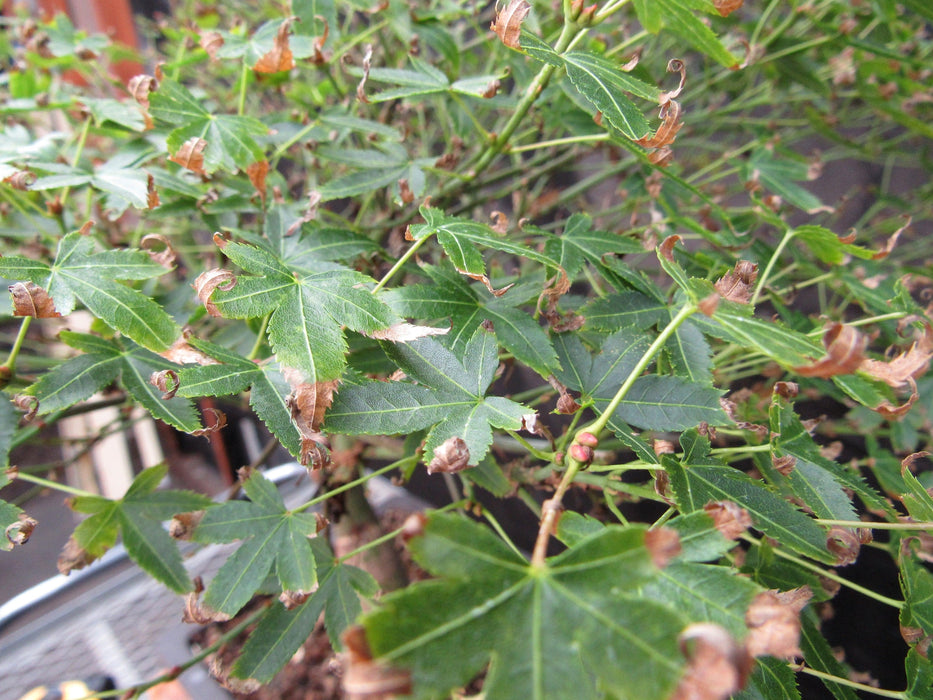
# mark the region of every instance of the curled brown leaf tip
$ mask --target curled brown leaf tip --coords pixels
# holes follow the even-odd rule
[[[22,419],[25,423],[33,420],[37,414],[39,406],[39,400],[34,396],[23,394],[15,394],[12,399],[12,403],[16,408],[25,412]]]
[[[201,175],[208,175],[204,169],[204,152],[209,142],[199,137],[191,137],[181,145],[176,153],[170,156],[169,160],[178,164],[184,168]]]
[[[644,542],[653,563],[659,569],[666,567],[682,550],[679,536],[677,532],[670,528],[661,527],[646,532]]]
[[[697,305],[697,309],[707,317],[712,317],[718,307],[721,297],[719,293],[713,293],[701,300]]]
[[[190,435],[200,437],[202,436],[207,437],[211,434],[217,432],[225,427],[227,423],[226,414],[219,410],[214,408],[204,408],[203,411],[207,425],[206,427],[192,431]]]
[[[779,381],[774,384],[773,392],[782,398],[790,400],[796,397],[799,392],[799,388],[798,384],[794,382]]]
[[[286,399],[286,404],[291,413],[292,420],[303,435],[313,437],[317,434],[324,419],[325,413],[332,403],[339,380],[331,380],[311,383],[303,382],[293,385],[293,390]],[[292,370],[286,370],[286,376],[291,382],[298,374]]]
[[[712,0],[714,7],[721,16],[725,17],[742,7],[744,0]]]
[[[188,540],[206,512],[203,510],[186,513],[176,514],[169,523],[168,533],[172,538],[180,540]]]
[[[57,566],[58,570],[61,574],[67,576],[72,570],[79,570],[84,568],[97,558],[82,547],[72,535],[66,543],[57,561]]]
[[[673,58],[669,62],[666,69],[668,73],[680,73],[680,81],[678,87],[672,91],[659,93],[659,104],[663,105],[675,99],[680,95],[684,88],[686,79],[686,67],[684,62],[680,59]]]
[[[151,210],[159,206],[160,204],[160,199],[157,190],[156,191],[154,176],[150,174],[147,177],[147,208]]]
[[[498,35],[503,44],[511,48],[520,49],[519,40],[521,25],[532,7],[526,0],[509,0],[508,4],[497,12],[495,19],[489,28]]]
[[[310,598],[312,592],[296,591],[283,591],[278,598],[279,600],[287,610],[291,610],[300,606]]]
[[[3,178],[3,182],[7,183],[14,189],[23,191],[28,190],[31,185],[35,182],[37,178],[35,174],[26,170],[21,170],[13,173],[7,177]]]
[[[854,327],[833,321],[829,326],[823,337],[823,344],[826,349],[826,355],[810,365],[795,367],[794,371],[802,376],[828,378],[836,375],[853,373],[859,368],[864,359],[864,351],[868,340]]]
[[[196,279],[193,285],[199,299],[205,307],[209,315],[220,318],[221,314],[210,298],[216,289],[223,291],[230,291],[236,285],[236,278],[234,274],[226,270],[218,269],[213,269],[201,273]]]
[[[415,538],[424,534],[424,530],[428,520],[426,516],[423,512],[417,512],[409,515],[404,522],[401,529],[400,534],[402,538],[406,543]]]
[[[663,454],[674,454],[676,451],[676,446],[673,441],[662,439],[654,439],[652,442],[652,448],[656,456],[659,456]]]
[[[56,311],[53,300],[44,289],[31,282],[18,283],[8,286],[12,296],[14,316],[28,316],[38,318],[49,318],[60,317],[60,313]]]
[[[272,48],[257,60],[253,68],[257,73],[276,73],[290,70],[296,66],[295,61],[289,45],[289,38],[290,28],[294,18],[287,18],[280,26],[274,39]]]
[[[5,535],[7,540],[11,545],[16,546],[25,544],[29,539],[39,522],[24,513],[19,513],[17,521],[10,524],[5,528]]]
[[[365,86],[370,73],[373,55],[373,48],[371,44],[365,47],[362,65],[362,75],[356,90],[357,99],[361,102],[366,103],[370,103],[365,93]]]
[[[199,46],[206,51],[211,60],[216,60],[219,49],[224,45],[225,41],[222,35],[217,31],[212,30],[203,32],[199,35]]]
[[[200,595],[203,590],[203,585],[198,577],[195,581],[195,590],[185,595],[185,602],[182,617],[182,621],[186,623],[199,624],[206,624],[212,622],[223,622],[229,620],[230,616],[224,613],[219,612],[203,605],[200,599]]]
[[[682,241],[681,236],[675,234],[666,237],[659,247],[659,252],[664,258],[670,262],[674,262],[673,254],[673,250],[676,244]]]
[[[470,466],[470,453],[466,443],[462,438],[454,436],[448,439],[434,450],[434,455],[427,467],[428,474],[440,473],[454,473],[462,471]]]
[[[747,510],[732,501],[717,501],[708,503],[704,506],[704,510],[712,519],[717,530],[727,539],[734,540],[742,536],[753,523],[750,515]]]
[[[175,395],[180,385],[179,378],[177,372],[170,369],[153,372],[150,376],[149,383],[157,388],[162,392],[162,399],[167,400],[172,399]]]
[[[190,336],[190,331],[180,337],[166,350],[160,353],[161,356],[176,364],[182,365],[187,364],[195,364],[202,365],[219,364],[218,361],[189,345],[187,341]]]
[[[861,544],[859,533],[849,528],[834,526],[828,531],[826,543],[827,548],[836,558],[835,562],[837,566],[846,566],[855,562],[858,558]]]
[[[909,388],[912,380],[918,379],[926,373],[933,357],[933,328],[927,323],[923,335],[915,341],[907,351],[899,354],[889,361],[882,361],[865,359],[858,368],[864,372],[896,389]]]
[[[252,185],[259,195],[262,202],[265,203],[267,194],[266,180],[270,167],[268,160],[260,160],[248,166],[246,170],[247,175]]]
[[[757,277],[758,265],[749,261],[739,260],[735,265],[733,270],[727,273],[716,282],[714,286],[718,293],[727,300],[742,303],[748,303],[751,297],[753,285]]]
[[[696,623],[688,626],[678,637],[681,652],[688,661],[687,669],[670,700],[724,700],[742,688],[752,667],[752,659],[742,646],[738,644],[724,628],[712,623]]]
[[[812,591],[806,586],[784,592],[766,591],[759,594],[754,598],[746,613],[745,622],[749,630],[745,640],[745,646],[751,656],[771,655],[779,658],[788,659],[802,655],[799,646],[799,641],[801,628],[800,613],[812,596]]]
[[[683,126],[681,105],[675,100],[670,100],[661,106],[659,116],[662,120],[661,124],[653,135],[642,137],[635,142],[649,148],[660,148],[670,146]]]
[[[134,76],[128,83],[127,88],[130,95],[145,109],[149,109],[149,94],[158,88],[158,81],[154,76],[143,74]]]
[[[413,688],[410,671],[394,668],[374,661],[362,626],[357,625],[346,629],[341,638],[345,651],[343,656],[344,670],[341,681],[344,693],[347,697],[362,700],[382,700],[398,696],[411,694]]]
[[[147,252],[152,260],[158,264],[168,269],[172,268],[176,259],[176,254],[169,239],[165,236],[161,234],[148,234],[140,240],[140,247]]]
[[[772,464],[776,471],[785,476],[789,476],[793,471],[796,465],[796,458],[790,455],[785,455],[780,457],[772,456]]]
[[[906,229],[911,225],[912,219],[909,215],[905,215],[906,223],[895,231],[888,239],[883,247],[877,251],[872,256],[872,260],[880,260],[886,258],[894,248],[899,238]]]
[[[498,234],[503,235],[507,233],[509,225],[509,221],[507,215],[501,211],[496,210],[490,213],[490,217],[493,221],[492,228]]]

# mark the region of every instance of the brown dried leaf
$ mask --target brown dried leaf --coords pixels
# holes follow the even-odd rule
[[[45,290],[31,282],[16,283],[8,287],[12,296],[14,316],[28,316],[38,318],[51,318],[60,317],[54,306],[54,302]]]
[[[440,328],[416,325],[405,322],[392,325],[384,329],[378,330],[368,334],[371,338],[379,340],[388,340],[394,342],[409,342],[421,338],[431,336],[445,335],[449,332],[450,328]]]
[[[785,476],[789,476],[792,472],[796,465],[796,458],[790,455],[784,455],[784,456],[776,458],[772,456],[772,464],[776,471]]]
[[[674,454],[676,451],[674,442],[669,440],[659,439],[654,439],[652,442],[652,448],[656,456],[660,456],[663,454]]]
[[[26,170],[18,171],[4,178],[3,181],[8,184],[14,189],[24,191],[29,189],[29,188],[37,179],[36,175],[31,172]]]
[[[329,57],[325,54],[323,50],[329,35],[329,24],[324,17],[316,14],[315,18],[323,23],[323,34],[315,38],[312,44],[313,54],[310,61],[317,66],[321,66],[327,63]]]
[[[823,337],[823,342],[827,354],[812,364],[793,368],[795,372],[802,376],[828,378],[836,375],[853,373],[859,368],[864,359],[864,351],[868,340],[856,328],[833,321],[829,326]]]
[[[254,693],[260,689],[262,685],[259,681],[250,678],[244,679],[229,676],[233,668],[228,668],[225,664],[225,659],[219,655],[214,655],[211,659],[208,666],[208,670],[212,677],[225,689],[237,695],[249,695]]]
[[[202,436],[207,437],[211,434],[216,432],[222,429],[226,426],[227,422],[226,414],[217,409],[208,407],[203,409],[207,426],[203,428],[195,430],[190,433],[193,436],[200,437]]]
[[[24,513],[19,513],[17,521],[8,525],[5,529],[5,536],[12,546],[24,545],[29,539],[39,522]]]
[[[673,150],[667,146],[663,146],[648,154],[648,161],[653,164],[663,168],[668,166],[673,160]]]
[[[369,77],[373,54],[373,48],[371,44],[365,47],[364,56],[362,63],[362,68],[363,70],[361,78],[356,90],[356,93],[358,100],[364,103],[370,103],[365,93],[365,85]]]
[[[722,17],[725,17],[742,7],[744,0],[712,0],[713,5]]]
[[[909,387],[911,381],[919,378],[929,370],[931,358],[933,358],[933,328],[927,323],[923,336],[913,343],[909,349],[886,362],[869,359],[865,359],[861,364],[859,369],[897,389]]]
[[[509,222],[507,215],[503,212],[496,210],[490,214],[490,217],[493,221],[492,228],[497,234],[504,235],[508,232]]]
[[[581,406],[574,399],[567,388],[553,375],[548,375],[547,380],[549,383],[559,394],[559,398],[556,405],[557,412],[566,415],[575,413],[580,410]]]
[[[680,553],[682,549],[678,533],[671,528],[662,527],[645,532],[644,545],[649,552],[653,564],[660,569],[666,567],[668,563]]]
[[[39,400],[34,396],[22,394],[15,394],[11,401],[16,408],[25,412],[22,421],[27,423],[33,419],[37,414],[39,406]]]
[[[799,392],[799,387],[797,383],[784,381],[780,381],[775,383],[773,388],[773,392],[782,398],[787,400],[791,400],[797,396]]]
[[[635,141],[640,145],[651,148],[659,148],[669,146],[675,139],[677,134],[683,126],[681,118],[681,107],[674,99],[662,104],[659,115],[662,120],[662,124],[658,128],[654,135],[644,137]]]
[[[208,175],[203,167],[204,163],[204,151],[207,146],[207,141],[198,137],[193,137],[185,141],[174,155],[170,156],[169,160],[178,164],[187,169],[200,175]]]
[[[203,625],[212,622],[224,622],[231,619],[229,615],[214,610],[203,605],[199,597],[203,591],[203,584],[198,576],[194,581],[195,586],[195,590],[185,595],[185,603],[182,618],[183,622]]]
[[[71,571],[82,569],[94,561],[95,557],[78,544],[73,535],[72,535],[66,543],[57,561],[57,566],[58,570],[62,575],[67,576]]]
[[[501,87],[501,81],[498,79],[494,79],[489,82],[481,94],[481,97],[488,99],[494,97],[498,92]]]
[[[295,61],[289,45],[289,33],[294,18],[288,18],[280,25],[273,43],[273,47],[257,61],[252,69],[258,73],[276,73],[290,70],[296,66]]]
[[[462,270],[457,270],[462,274],[472,279],[482,282],[489,292],[496,297],[501,297],[510,289],[516,284],[512,283],[498,290],[493,287],[487,275],[470,273]]]
[[[411,204],[415,198],[413,191],[411,189],[409,181],[407,178],[402,178],[398,179],[399,193],[400,198],[403,204]]]
[[[323,421],[326,410],[331,406],[339,381],[335,379],[321,382],[309,383],[303,381],[297,384],[293,383],[293,390],[286,399],[286,404],[290,410],[292,419],[303,436],[313,436],[318,432]],[[291,381],[300,376],[297,372],[286,370],[286,377]]]
[[[836,558],[836,565],[841,566],[845,566],[853,563],[858,559],[860,548],[860,539],[858,533],[851,529],[834,526],[829,531],[827,535],[827,548]]]
[[[700,312],[709,317],[713,315],[718,307],[721,296],[717,293],[713,293],[703,299],[698,303],[697,308]]]
[[[903,226],[899,228],[889,237],[884,246],[872,255],[872,260],[878,260],[886,258],[893,249],[902,233],[911,225],[912,219],[909,215],[905,215],[906,222]]]
[[[205,510],[200,510],[186,513],[176,514],[169,523],[168,533],[173,539],[186,540],[190,539],[191,535],[202,519],[206,512]]]
[[[434,457],[427,466],[428,473],[433,474],[438,472],[445,473],[454,473],[462,471],[469,467],[470,453],[466,443],[462,438],[454,436],[448,439],[434,450]]]
[[[296,591],[283,591],[278,598],[279,600],[288,611],[298,607],[308,600],[311,595],[311,592]]]
[[[168,400],[174,397],[180,385],[179,378],[177,372],[171,369],[161,370],[150,374],[149,383],[159,389],[162,393],[162,400]]]
[[[270,167],[268,160],[262,160],[254,163],[247,167],[246,173],[251,183],[258,193],[264,205],[266,201],[266,180]]]
[[[490,26],[491,30],[495,32],[506,46],[516,49],[520,48],[519,40],[521,25],[532,6],[525,0],[509,0],[508,5],[498,11],[495,19]]]
[[[661,92],[659,95],[659,104],[662,106],[675,99],[680,95],[684,88],[686,79],[686,68],[683,61],[675,58],[670,60],[667,66],[667,72],[671,73],[680,72],[680,81],[677,88],[668,92]]]
[[[788,659],[803,655],[798,646],[801,627],[800,612],[812,597],[812,592],[806,585],[786,592],[766,591],[759,594],[754,598],[746,613],[745,622],[749,630],[745,640],[745,646],[750,656],[772,655],[779,658]]]
[[[740,260],[735,263],[733,271],[728,272],[715,283],[715,288],[726,300],[742,303],[747,303],[751,300],[752,287],[757,277],[758,265],[749,261]]]
[[[664,258],[670,262],[674,262],[673,251],[675,245],[683,239],[677,234],[666,237],[659,247],[659,251]]]
[[[204,305],[209,315],[216,317],[221,317],[221,314],[210,298],[215,289],[220,289],[223,291],[229,291],[236,285],[236,278],[234,274],[226,270],[218,269],[211,269],[200,274],[192,285],[196,292],[199,299]]]
[[[417,512],[409,515],[404,522],[401,529],[400,534],[404,542],[408,542],[414,538],[423,535],[425,527],[427,523],[427,516],[422,512]]]
[[[224,45],[225,41],[219,31],[206,31],[201,33],[199,39],[199,46],[206,51],[211,60],[216,60],[219,49]]]
[[[183,332],[183,335],[174,342],[170,348],[160,353],[161,356],[176,364],[195,364],[202,365],[219,364],[218,361],[196,349],[187,343],[188,333]]]
[[[688,626],[678,638],[681,651],[688,661],[687,669],[670,700],[724,700],[743,687],[752,666],[752,660],[746,651],[721,626],[710,623],[696,623]]]
[[[871,408],[889,420],[899,420],[908,413],[917,400],[919,396],[915,382],[911,379],[909,383],[911,387],[911,394],[905,403],[897,407],[886,400],[877,406]]]
[[[745,533],[747,529],[753,525],[752,519],[747,510],[735,503],[730,501],[708,502],[704,507],[704,511],[713,519],[715,527],[726,538],[732,540],[737,539]]]
[[[412,693],[412,683],[410,671],[390,667],[383,664],[371,661],[354,660],[350,657],[346,664],[341,682],[344,693],[347,700],[386,700],[400,696],[406,696]]]
[[[156,189],[153,175],[149,174],[147,180],[147,207],[150,211],[160,205],[160,199]]]
[[[176,254],[169,239],[165,236],[161,234],[148,234],[140,240],[140,247],[148,253],[153,262],[159,264],[168,269],[172,269],[176,259]]]
[[[142,106],[147,110],[149,107],[149,94],[158,88],[158,81],[154,76],[143,74],[132,77],[127,85],[127,89],[130,95]]]

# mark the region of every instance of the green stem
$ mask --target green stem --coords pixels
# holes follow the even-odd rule
[[[352,489],[365,483],[375,477],[396,469],[400,469],[411,463],[416,463],[418,459],[418,455],[412,455],[392,463],[378,470],[372,472],[357,479],[327,491],[327,492],[291,510],[291,512],[295,513],[303,511],[310,507],[327,500],[336,495]]]
[[[899,610],[905,606],[904,601],[896,600],[875,592],[816,565],[808,561],[777,548],[773,548],[774,554],[789,561],[793,562],[819,575],[884,604]],[[760,545],[761,541],[749,535],[744,535],[743,539],[755,545]]]
[[[885,530],[933,530],[933,522],[900,522],[896,523],[840,520],[826,519],[815,519],[816,522],[822,525]]]
[[[15,376],[15,368],[18,356],[24,342],[33,317],[31,316],[24,316],[16,339],[11,350],[4,366],[8,372],[8,380],[12,380]]]
[[[78,166],[89,132],[92,119],[90,115],[85,120],[82,129],[71,164],[73,168]],[[67,186],[63,188],[60,201],[64,212],[64,205],[68,197],[71,187]]]
[[[15,479],[31,483],[47,488],[53,489],[76,496],[83,497],[93,497],[97,495],[87,491],[56,482],[31,474],[23,472],[16,472]]]
[[[257,332],[257,336],[254,344],[247,358],[249,360],[253,360],[257,357],[265,339],[265,333],[271,314],[271,312],[263,317],[260,327]]]
[[[610,140],[611,136],[608,134],[593,134],[589,135],[585,135],[553,139],[520,146],[511,147],[508,152],[512,154],[552,147],[572,144],[583,143],[598,142]]]
[[[417,251],[430,237],[427,235],[415,241],[413,245],[401,256],[387,273],[383,277],[372,290],[372,294],[377,294],[398,271]]]
[[[790,665],[791,668],[812,676],[831,682],[858,690],[881,697],[907,700],[909,697],[906,691],[898,691],[879,689],[869,685],[860,683],[844,678],[806,667],[799,667],[794,665]]]
[[[765,285],[773,270],[780,256],[784,249],[794,237],[795,233],[794,229],[788,229],[785,233],[770,259],[766,267],[759,280],[750,302],[751,307],[755,306],[763,290]]]
[[[507,433],[537,459],[548,462],[552,461],[554,457],[553,453],[543,451],[536,448],[527,441],[527,440],[514,430],[506,430]]]
[[[239,116],[243,116],[245,111],[246,95],[246,87],[248,80],[248,74],[249,68],[244,57],[242,62],[237,109],[237,113]]]

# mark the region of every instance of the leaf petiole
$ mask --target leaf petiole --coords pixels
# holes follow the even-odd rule
[[[25,472],[15,472],[15,479],[38,485],[45,488],[49,488],[80,497],[94,497],[98,495],[87,491],[53,481]]]
[[[11,349],[6,362],[3,367],[7,371],[0,374],[0,379],[3,379],[5,374],[7,383],[15,377],[15,368],[18,356],[24,342],[33,317],[31,316],[24,316],[22,320],[18,334]]]

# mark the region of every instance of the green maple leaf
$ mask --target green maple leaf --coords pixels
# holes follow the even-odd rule
[[[142,346],[156,352],[167,350],[180,333],[180,329],[160,305],[142,293],[115,280],[141,280],[158,276],[166,272],[165,268],[151,260],[147,253],[138,250],[118,249],[96,252],[94,239],[74,231],[60,239],[55,261],[51,265],[17,256],[0,257],[0,276],[13,280],[28,280],[46,290],[53,300],[57,312],[63,316],[70,314],[79,301],[92,313],[108,325]]]
[[[446,319],[452,327],[446,341],[456,350],[463,349],[483,320],[492,323],[500,343],[520,361],[545,377],[557,370],[559,361],[546,332],[530,314],[516,307],[538,297],[544,285],[541,278],[524,279],[498,298],[481,285],[470,285],[461,275],[447,267],[424,265],[423,270],[434,283],[404,286],[387,293],[385,300],[403,316],[427,320]]]
[[[705,421],[712,425],[722,425],[729,421],[719,404],[721,391],[680,377],[650,374],[638,378],[610,420],[609,426],[618,432],[629,433],[628,424],[647,429],[660,430],[684,430]],[[591,401],[599,413],[606,406],[650,345],[650,336],[632,328],[624,328],[606,338],[597,356],[591,356],[574,334],[565,333],[555,336],[555,344],[563,369],[556,375],[567,386],[582,393],[584,400]]]
[[[485,393],[493,379],[499,363],[497,336],[481,327],[475,331],[460,357],[433,339],[425,338],[405,343],[383,345],[386,352],[407,375],[419,383],[364,381],[358,384],[346,384],[341,388],[325,418],[326,431],[348,434],[400,434],[430,428],[425,445],[425,462],[431,462],[435,449],[450,438],[458,437],[464,440],[469,450],[469,464],[476,465],[487,452],[492,440],[492,427],[516,430],[522,427],[522,416],[533,413],[530,409],[502,397],[486,397]]]
[[[121,499],[112,500],[97,496],[79,496],[71,500],[73,510],[91,515],[76,527],[73,538],[90,556],[97,558],[115,544],[118,535],[122,535],[123,543],[130,557],[149,574],[173,590],[182,593],[193,589],[176,544],[160,524],[178,514],[207,508],[213,504],[208,497],[188,491],[155,491],[168,472],[166,465],[159,465],[144,470],[137,476]]]
[[[204,170],[210,174],[222,167],[231,172],[239,168],[244,170],[250,165],[263,159],[263,150],[255,139],[267,135],[268,127],[261,121],[252,117],[214,113],[197,100],[185,87],[171,80],[160,81],[158,90],[150,94],[150,114],[157,123],[175,128],[168,133],[167,143],[169,150],[174,153],[190,138],[202,138],[208,143],[204,151]]]
[[[277,254],[268,249],[230,242],[223,245],[222,252],[251,276],[241,275],[231,290],[216,289],[210,298],[222,316],[236,318],[252,318],[271,314],[267,327],[269,340],[281,366],[301,371],[308,382],[315,382],[339,378],[345,369],[347,345],[343,327],[363,333],[370,333],[387,328],[396,318],[389,308],[365,287],[373,282],[367,276],[314,254],[299,250],[285,255]]]
[[[644,544],[645,528],[610,527],[582,540],[543,567],[533,567],[490,531],[459,516],[433,515],[422,535],[409,542],[415,560],[439,579],[421,582],[380,599],[380,608],[362,618],[371,649],[378,660],[411,670],[416,697],[443,697],[453,688],[464,686],[493,659],[484,683],[484,695],[491,700],[502,698],[598,698],[597,683],[612,690],[615,698],[635,700],[664,700],[676,686],[685,664],[675,641],[685,622],[672,610],[637,594],[637,588],[658,573]]]
[[[275,485],[259,472],[253,472],[242,484],[249,501],[230,501],[209,510],[193,533],[193,540],[208,543],[244,541],[219,570],[205,591],[203,604],[210,609],[233,616],[247,603],[273,570],[285,591],[310,593],[317,581],[314,559],[309,538],[317,532],[317,521],[312,513],[287,511],[281,495]]]
[[[251,678],[266,684],[294,655],[311,634],[323,611],[325,628],[334,649],[341,649],[340,635],[362,612],[359,596],[372,597],[378,592],[378,583],[366,572],[356,567],[336,562],[329,546],[321,538],[311,540],[318,577],[318,588],[304,603],[289,611],[278,601],[263,618],[244,646],[242,653],[233,667],[232,675],[237,678]]]
[[[579,273],[586,262],[598,268],[604,268],[604,258],[620,254],[642,254],[646,252],[642,244],[633,238],[606,231],[593,230],[591,217],[577,212],[568,219],[560,236],[548,235],[545,245],[545,253],[560,264],[568,276],[572,279]]]
[[[292,420],[286,398],[291,392],[291,387],[277,365],[273,363],[256,363],[224,347],[189,337],[188,343],[193,347],[217,360],[220,364],[201,365],[183,369],[178,372],[179,382],[178,395],[192,398],[203,396],[221,396],[237,394],[250,389],[250,404],[256,413],[282,445],[294,456],[298,456],[300,452],[301,435]]]
[[[128,341],[108,340],[96,336],[68,331],[61,331],[60,340],[83,353],[62,363],[41,377],[28,391],[39,400],[39,413],[43,415],[66,408],[89,397],[118,379],[128,393],[154,417],[182,431],[192,432],[201,428],[198,413],[189,400],[177,396],[163,400],[162,391],[148,381],[153,373],[178,368],[175,364]]]

